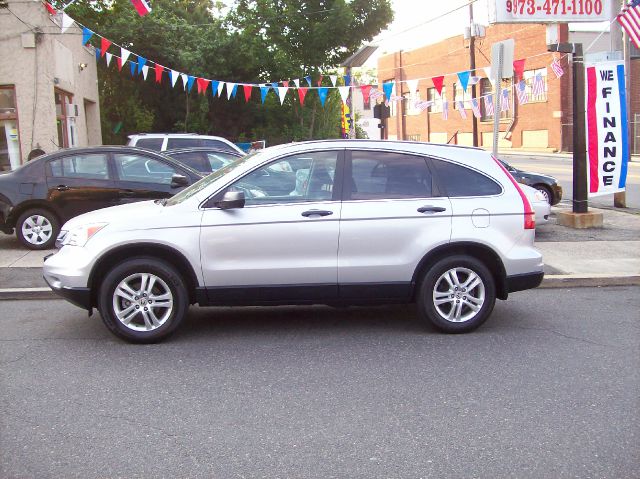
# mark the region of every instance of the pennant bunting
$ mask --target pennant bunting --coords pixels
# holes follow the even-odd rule
[[[223,90],[225,86],[225,82],[222,82],[222,81],[218,83],[217,88],[217,93],[218,97],[221,97],[222,93]]]
[[[179,79],[180,73],[174,70],[169,70],[169,74],[172,87],[175,87],[178,77]]]
[[[435,77],[432,77],[432,81],[435,88],[439,95],[441,95],[443,86],[444,76],[439,76]]]
[[[245,84],[243,85],[243,89],[245,100],[245,102],[249,102],[250,99],[252,94],[252,90],[253,86],[249,84]]]
[[[288,80],[284,80],[281,82],[284,87],[289,87],[290,82]]]
[[[105,55],[106,54],[108,49],[112,43],[112,42],[107,39],[103,37],[101,39],[101,55]],[[107,64],[108,65],[109,61]]]
[[[187,89],[188,93],[190,93],[192,89],[195,82],[195,77],[190,75],[187,75]],[[184,77],[183,80],[184,82]]]
[[[294,79],[293,81],[296,87],[296,88],[300,88],[300,80],[298,79]]]
[[[487,67],[484,67],[483,70],[485,74],[486,78],[488,78],[492,84],[494,81],[492,74],[492,71],[490,66]]]
[[[317,82],[317,86],[320,87],[322,86],[323,76],[324,75],[320,75],[319,80]]]
[[[270,84],[274,91],[276,91],[279,86],[279,83],[277,82],[273,82]]]
[[[376,100],[379,98],[384,96],[384,93],[377,89],[372,89],[370,92],[370,99],[375,101]]]
[[[310,87],[312,86],[312,80],[310,76],[306,76],[304,77]]]
[[[392,82],[386,82],[388,83],[383,83],[383,90],[387,101],[390,101],[393,89],[396,83]]]
[[[106,63],[107,67],[109,67],[113,56],[111,53],[106,53]],[[104,55],[104,51],[103,52],[102,50],[101,55]]]
[[[122,64],[124,65],[127,61],[131,53],[131,52],[121,47],[121,54]]]
[[[203,78],[199,77],[196,79],[197,85],[197,90],[199,94],[205,94],[208,88],[210,81],[210,80]]]
[[[480,77],[476,76],[471,76],[469,80],[469,85],[472,86],[478,84],[480,80]]]
[[[57,12],[55,16],[51,19],[60,27],[62,34],[66,33],[68,29],[74,25],[75,21],[64,12]]]
[[[350,87],[348,86],[340,86],[342,87],[338,87],[339,93],[341,97],[343,103],[346,105],[348,100]]]
[[[132,58],[130,61],[130,71],[132,76],[135,76],[136,74],[138,65],[135,59]]]
[[[481,118],[481,112],[479,103],[478,99],[474,98],[471,101],[471,106],[473,113],[476,118]]]
[[[466,91],[468,86],[470,75],[470,71],[466,71],[464,72],[460,72],[457,74],[460,84],[462,91]]]
[[[138,73],[141,73],[147,62],[147,59],[142,57],[138,56]],[[146,77],[145,78],[146,80]]]
[[[364,103],[368,103],[370,101],[371,85],[363,85],[360,87],[363,97]]]
[[[219,81],[215,80],[212,80],[211,84],[212,96],[216,97],[217,95],[218,97],[218,91]]]
[[[419,79],[415,79],[413,80],[409,80],[406,82],[410,92],[411,97],[415,97],[417,90]]]
[[[448,120],[448,114],[449,104],[447,100],[443,100],[442,103],[442,117],[444,120]]]
[[[87,44],[93,35],[93,32],[89,29],[85,27],[82,27],[82,44],[85,45]]]
[[[278,95],[280,99],[281,105],[283,104],[286,96],[287,90],[288,92],[288,87],[284,86],[282,87],[277,87],[277,89]]]
[[[158,64],[156,64],[154,69],[155,71],[155,79],[156,83],[161,83],[162,81],[162,77],[164,69],[164,67]]]
[[[100,60],[101,56],[101,52],[100,48],[95,48],[95,52],[96,62],[98,62]]]
[[[417,109],[421,112],[425,111],[426,110],[432,106],[434,102],[430,100],[423,100],[419,101],[416,101],[414,106]]]
[[[44,1],[43,3],[46,9],[50,15],[54,15],[58,13],[57,12],[55,8],[50,4],[48,2]]]
[[[465,109],[464,104],[461,100],[456,103],[457,109],[462,119],[467,119],[467,114]]]
[[[510,90],[507,88],[503,89],[502,88],[501,100],[500,111],[503,112],[509,111],[510,107],[510,94],[509,96]]]
[[[545,83],[543,78],[541,74],[537,73],[534,78],[533,80],[532,89],[532,96],[535,97],[540,97],[544,95],[545,91]]]
[[[514,72],[516,79],[516,81],[520,81],[523,77],[525,62],[526,59],[520,59],[513,61],[513,66]]]
[[[270,88],[270,86],[262,85],[264,86],[260,86],[261,96],[261,101],[263,105]]]
[[[306,94],[308,90],[309,89],[305,87],[301,87],[296,91],[298,91],[299,101],[301,106],[305,105],[304,104]]]
[[[235,97],[237,90],[237,85],[236,83],[228,82],[227,84],[226,82],[227,96],[228,100]]]
[[[528,103],[529,99],[528,98],[528,94],[526,90],[526,81],[522,80],[516,84],[516,92],[518,100],[518,103],[521,105]]]
[[[143,64],[142,70],[142,74],[145,81],[146,81],[148,73],[149,67],[150,66],[144,65]]]
[[[180,73],[180,77],[182,81],[184,91],[185,90],[186,90],[189,79],[189,75],[188,75],[185,73]]]
[[[554,73],[556,76],[556,78],[560,78],[564,73],[564,71],[559,60],[555,58],[551,64],[551,68]]]
[[[120,57],[116,57],[116,61],[118,70],[121,71],[123,66],[123,63],[121,58]]]
[[[320,99],[321,103],[321,104],[324,108],[325,103],[328,93],[328,88],[326,87],[321,87],[317,89],[318,91],[318,95]]]
[[[130,0],[133,5],[137,13],[142,17],[150,13],[151,12],[151,8],[147,0]]]
[[[344,78],[345,86],[350,86],[351,84],[351,77],[350,75],[346,75],[342,78]]]
[[[337,75],[329,75],[330,80],[333,87],[337,86],[336,85],[337,79]]]
[[[494,114],[494,109],[493,96],[494,95],[490,94],[483,97],[484,98],[485,110],[487,116],[493,116]]]

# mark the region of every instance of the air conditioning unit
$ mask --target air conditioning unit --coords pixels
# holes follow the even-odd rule
[[[78,117],[80,112],[79,105],[75,104],[66,104],[66,116],[69,117]]]

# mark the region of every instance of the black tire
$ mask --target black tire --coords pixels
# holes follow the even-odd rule
[[[112,333],[125,340],[134,343],[152,343],[160,341],[173,333],[183,320],[187,313],[189,305],[189,298],[183,277],[170,265],[158,259],[146,257],[139,257],[127,260],[110,270],[98,286],[98,306],[103,322]],[[150,280],[143,287],[143,275],[150,275],[155,278],[151,288],[149,288]],[[126,284],[134,294],[130,294],[118,286]],[[167,301],[162,299],[165,295],[172,300],[170,309]],[[117,318],[119,312],[124,321]],[[116,295],[116,288],[119,288],[120,294]],[[120,295],[125,294],[131,301]]]
[[[421,319],[428,322],[441,331],[449,333],[464,333],[474,330],[484,323],[492,312],[496,297],[495,279],[485,264],[476,258],[464,255],[456,255],[437,262],[427,270],[418,288],[417,296],[418,308]],[[459,285],[455,285],[455,280],[450,283],[444,279],[445,273],[455,271],[455,276]],[[444,302],[436,306],[435,297],[437,292]],[[465,287],[465,282],[471,278],[473,287],[469,289]],[[475,276],[479,279],[480,283],[473,286]],[[471,304],[480,307],[477,311],[472,310]],[[482,298],[481,302],[470,298]],[[452,319],[445,318],[451,313]],[[458,320],[455,319],[458,311]]]
[[[49,210],[42,208],[38,208],[28,210],[21,214],[16,223],[16,235],[19,241],[26,247],[33,250],[41,250],[53,247],[60,230],[60,222],[54,213]]]
[[[550,188],[544,185],[537,185],[536,184],[535,189],[541,192],[546,198],[548,203],[551,205],[555,204],[554,201],[554,197],[552,192]]]

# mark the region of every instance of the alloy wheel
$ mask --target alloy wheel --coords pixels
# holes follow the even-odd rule
[[[435,283],[433,290],[433,303],[438,314],[444,319],[451,322],[460,323],[473,319],[480,312],[485,300],[485,286],[479,275],[470,269],[462,267],[456,267],[448,270],[441,275]]]
[[[134,331],[152,331],[162,326],[172,315],[174,299],[171,290],[165,281],[158,276],[150,273],[135,273],[124,278],[115,288],[112,300],[114,313],[119,321],[128,328]]]

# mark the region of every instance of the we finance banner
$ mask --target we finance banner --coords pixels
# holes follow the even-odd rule
[[[619,192],[625,190],[629,152],[624,63],[620,61],[609,61],[586,65],[586,131],[588,167],[587,171],[589,196],[597,196]]]

